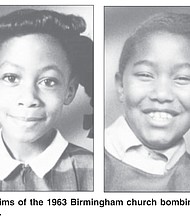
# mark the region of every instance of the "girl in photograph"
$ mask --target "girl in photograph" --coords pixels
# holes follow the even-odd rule
[[[64,113],[65,106],[70,104],[74,98],[79,84],[83,85],[87,94],[92,97],[93,61],[93,44],[91,39],[80,34],[86,30],[86,24],[83,18],[75,15],[68,15],[50,10],[21,9],[0,17],[0,92],[1,96],[0,103],[0,122],[2,126],[1,130],[0,149],[0,190],[5,191],[93,191],[93,156],[91,152],[83,148],[70,143],[59,133],[58,126],[63,111]]]
[[[190,63],[189,59],[190,55],[190,14],[164,13],[160,13],[151,17],[140,25],[126,40],[120,58],[119,65],[119,69],[115,76],[115,81],[119,99],[123,106],[124,111],[124,115],[120,116],[111,126],[106,129],[105,171],[105,191],[190,191],[190,156],[187,151],[188,147],[184,140],[184,136],[190,127]]]

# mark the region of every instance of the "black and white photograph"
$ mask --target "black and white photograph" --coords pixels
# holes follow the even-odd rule
[[[190,192],[190,135],[189,131],[190,125],[190,14],[190,7],[108,7],[104,7],[105,17],[105,124],[104,187],[104,192]]]
[[[0,7],[0,173],[0,220],[52,219],[59,218],[90,220],[97,219],[114,220],[118,218],[156,220],[187,218],[189,215],[190,201],[190,6],[188,0],[161,0],[157,1],[143,0],[81,0],[1,0]]]
[[[84,191],[93,191],[94,187],[93,180],[94,176],[93,167],[93,68],[93,6],[88,5],[44,6],[31,6],[0,6],[0,123],[1,127],[0,150],[0,191]]]

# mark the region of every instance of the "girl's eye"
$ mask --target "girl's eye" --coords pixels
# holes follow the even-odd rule
[[[186,76],[180,76],[176,78],[175,77],[175,82],[180,85],[185,85],[190,84],[190,77]]]
[[[6,83],[15,84],[19,82],[19,79],[17,75],[13,74],[7,74],[9,75],[5,75],[3,78],[3,79]]]
[[[152,73],[146,72],[138,72],[134,74],[136,75],[134,76],[137,76],[140,80],[144,81],[148,81],[153,79],[154,77]]]
[[[58,80],[57,79],[53,79],[49,78],[48,80],[48,78],[43,80],[39,83],[43,86],[46,87],[53,87],[57,85],[58,84]]]

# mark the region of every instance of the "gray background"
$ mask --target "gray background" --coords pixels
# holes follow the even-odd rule
[[[62,134],[67,140],[73,143],[86,148],[92,151],[93,149],[93,140],[88,138],[87,137],[89,131],[86,131],[82,129],[83,123],[83,115],[91,113],[92,109],[89,103],[91,101],[88,97],[84,92],[83,87],[79,87],[76,96],[74,100],[70,105],[65,107],[64,113],[61,118],[59,127]],[[41,10],[46,9],[53,10],[64,13],[69,14],[79,15],[83,17],[87,24],[87,28],[83,35],[93,38],[93,6],[0,6],[0,14],[1,16],[8,13],[18,9],[25,8],[32,8]]]
[[[105,126],[108,127],[118,116],[122,114],[122,110],[121,105],[118,100],[115,89],[114,80],[114,76],[118,69],[118,65],[119,59],[124,42],[128,36],[141,22],[145,20],[150,16],[157,13],[164,12],[189,13],[190,13],[190,7],[105,7],[105,97]],[[186,135],[186,139],[190,142],[190,130]]]

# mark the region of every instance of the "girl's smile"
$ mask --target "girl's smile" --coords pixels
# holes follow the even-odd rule
[[[20,142],[36,142],[47,133],[57,127],[58,121],[60,120],[63,106],[71,101],[75,93],[75,89],[70,78],[70,65],[67,58],[67,54],[57,40],[50,36],[45,34],[32,34],[13,38],[6,41],[1,45],[0,56],[0,91],[2,99],[0,101],[0,121],[2,125],[3,136],[6,143],[9,140]]]
[[[161,149],[169,148],[180,141],[189,128],[190,120],[190,65],[189,61],[190,53],[189,40],[179,35],[164,33],[153,34],[149,36],[135,48],[135,53],[128,62],[124,71],[123,75],[117,74],[116,79],[120,99],[124,104],[126,119],[130,127],[142,143],[150,148]]]

